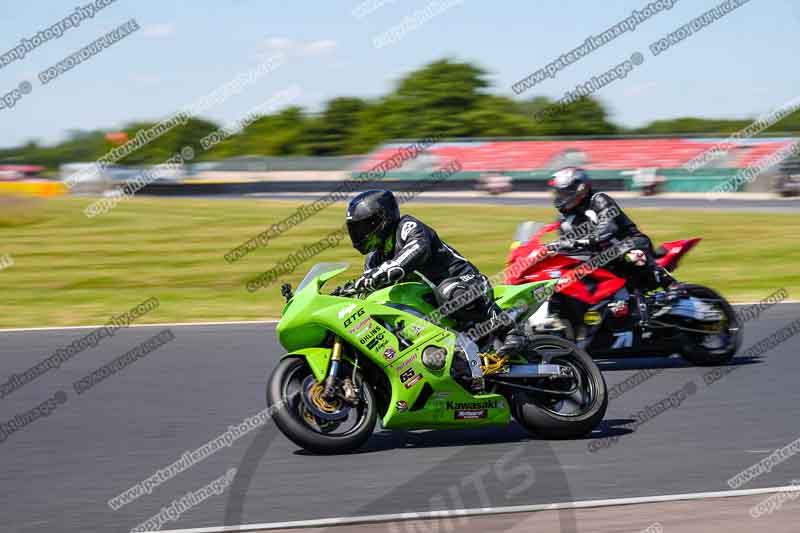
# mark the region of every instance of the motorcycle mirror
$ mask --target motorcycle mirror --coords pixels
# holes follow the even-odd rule
[[[281,287],[281,293],[287,302],[293,297],[292,287],[290,283],[283,283]]]

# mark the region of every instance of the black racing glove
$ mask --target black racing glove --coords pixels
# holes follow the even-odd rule
[[[371,273],[376,269],[370,269],[362,274],[359,278],[356,279],[353,285],[356,292],[370,292],[375,291],[374,280]]]
[[[361,275],[355,282],[354,287],[358,292],[373,292],[396,282],[403,277],[404,271],[400,268],[385,268],[386,262],[380,266],[376,268],[368,270]]]
[[[591,235],[584,238],[578,239],[573,240],[568,243],[568,249],[572,250],[579,249],[592,249],[596,248],[598,244],[598,240],[596,236]]]
[[[544,246],[547,255],[554,255],[560,252],[563,248],[563,241],[555,241],[550,243],[549,243]]]
[[[553,242],[546,245],[545,247],[550,254],[554,254],[564,252],[570,252],[574,250],[583,246],[582,240],[558,240]]]

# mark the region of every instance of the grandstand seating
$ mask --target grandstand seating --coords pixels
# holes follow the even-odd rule
[[[444,142],[430,146],[428,153],[446,160],[457,159],[462,163],[464,171],[521,171],[552,168],[561,155],[570,152],[579,153],[585,161],[582,165],[595,170],[620,170],[653,167],[665,169],[678,169],[695,157],[727,140],[723,138],[705,139],[683,138],[631,138],[627,139],[558,140],[483,141],[469,142]],[[795,140],[782,138],[752,141],[744,140],[724,158],[720,158],[708,166],[713,167],[744,168],[752,165],[759,160],[791,144]],[[360,166],[362,170],[391,157],[396,150],[406,144],[385,145],[371,154]]]

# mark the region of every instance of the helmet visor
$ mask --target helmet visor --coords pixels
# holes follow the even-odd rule
[[[382,218],[375,214],[374,216],[361,220],[355,221],[351,220],[347,221],[347,228],[353,247],[357,249],[361,254],[365,254],[375,250],[379,244],[379,239],[377,234],[381,228]]]
[[[560,189],[553,189],[554,204],[557,209],[568,209],[574,206],[577,194],[575,190],[570,190],[570,188]]]

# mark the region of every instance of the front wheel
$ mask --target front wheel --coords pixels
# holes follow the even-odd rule
[[[319,454],[334,454],[351,452],[363,445],[372,434],[377,418],[377,407],[372,388],[356,373],[356,386],[360,389],[358,405],[347,405],[340,398],[331,403],[324,400],[321,395],[323,386],[315,378],[307,362],[302,357],[289,357],[280,361],[268,381],[266,392],[267,404],[275,411],[273,417],[281,432],[294,443],[311,452]]]
[[[517,421],[530,432],[539,437],[547,439],[568,439],[580,437],[590,432],[603,420],[608,404],[607,387],[601,372],[589,354],[571,342],[555,336],[536,336],[529,343],[527,358],[531,363],[547,363],[565,366],[571,370],[572,380],[556,380],[552,383],[543,383],[539,380],[532,380],[528,383],[523,383],[539,389],[550,389],[553,393],[510,388],[512,411]]]

